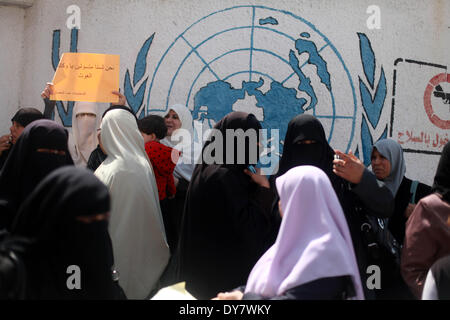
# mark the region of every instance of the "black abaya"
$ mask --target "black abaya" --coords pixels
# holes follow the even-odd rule
[[[236,151],[233,164],[225,163],[227,159],[227,152],[224,148],[223,158],[212,164],[203,163],[196,166],[189,186],[182,223],[181,235],[179,245],[180,280],[186,281],[186,287],[189,292],[199,299],[209,299],[215,296],[218,292],[230,290],[246,282],[248,276],[252,268],[259,258],[269,247],[272,230],[270,206],[273,200],[273,193],[268,189],[255,184],[244,171],[251,162],[249,140],[245,144],[245,164],[236,164]],[[227,129],[251,129],[258,130],[262,127],[253,115],[240,112],[233,112],[216,124],[215,128],[223,134],[225,147]],[[211,141],[205,143],[202,155],[205,156],[205,150]]]

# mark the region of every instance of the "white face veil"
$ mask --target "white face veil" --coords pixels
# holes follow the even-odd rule
[[[72,119],[72,133],[70,138],[69,147],[70,152],[76,166],[86,166],[91,152],[98,146],[97,130],[100,126],[101,118],[99,114],[99,108],[96,103],[88,102],[76,102],[73,110]],[[81,114],[90,114],[95,116],[87,116]]]

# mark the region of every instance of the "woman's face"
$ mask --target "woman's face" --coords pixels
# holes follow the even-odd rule
[[[382,155],[374,148],[371,156],[371,160],[372,170],[376,176],[378,180],[383,180],[389,176],[391,169],[391,165],[388,159],[387,159]]]
[[[307,140],[302,140],[297,142],[296,144],[309,144],[307,145],[312,144],[318,143],[314,140],[310,140],[306,139]]]
[[[165,117],[165,123],[167,127],[167,135],[170,136],[171,136],[173,132],[177,129],[181,128],[182,124],[179,118],[177,113],[172,110],[170,110],[168,114]]]
[[[92,113],[78,113],[76,116],[77,119],[81,119],[85,117],[87,117],[96,118],[96,114]]]
[[[12,121],[12,126],[10,127],[11,139],[11,143],[14,144],[15,144],[20,135],[21,135],[25,128],[17,122],[16,121]]]
[[[88,224],[101,221],[108,221],[110,217],[110,213],[108,212],[106,213],[98,214],[94,215],[84,216],[78,216],[75,218],[76,220],[82,222],[80,223]]]

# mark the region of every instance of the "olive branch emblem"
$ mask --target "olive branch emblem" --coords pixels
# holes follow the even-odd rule
[[[374,53],[369,40],[365,34],[358,33],[360,48],[361,59],[363,67],[366,83],[359,76],[359,86],[363,111],[361,123],[361,137],[363,160],[366,167],[370,162],[371,152],[374,142],[375,134],[381,130],[377,130],[385,124],[379,123],[387,93],[386,84],[386,79],[383,67],[381,67],[380,76],[377,84],[375,88],[375,79],[376,61]],[[382,134],[377,137],[376,141],[387,137],[387,124],[386,124]]]
[[[147,56],[153,40],[155,34],[152,34],[144,43],[137,56],[134,68],[133,79],[133,83],[131,83],[130,73],[129,69],[127,69],[124,81],[124,94],[127,100],[128,104],[134,113],[140,118],[144,117],[145,113],[145,105],[142,105],[146,89],[148,77],[147,77],[142,81],[146,73],[147,65]],[[134,90],[139,87],[136,91]]]

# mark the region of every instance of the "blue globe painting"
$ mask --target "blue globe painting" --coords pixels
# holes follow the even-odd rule
[[[185,104],[192,112],[193,119],[202,123],[204,127],[209,128],[230,112],[243,110],[254,113],[265,129],[278,129],[281,148],[289,120],[299,114],[306,113],[315,115],[323,124],[330,144],[335,148],[348,151],[352,143],[355,126],[357,103],[354,86],[347,68],[340,54],[332,43],[311,23],[293,13],[266,7],[249,5],[229,8],[212,13],[196,21],[175,39],[163,54],[156,67],[151,79],[147,100],[147,112],[164,111],[174,104],[179,103]],[[333,89],[336,87],[339,91],[338,95]]]

